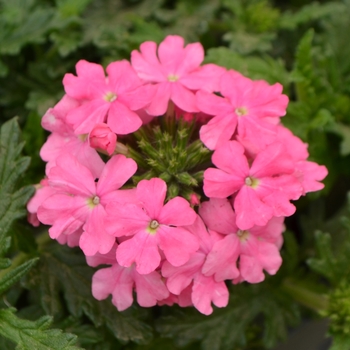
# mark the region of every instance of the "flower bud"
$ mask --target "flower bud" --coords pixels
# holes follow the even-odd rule
[[[116,146],[117,136],[114,132],[113,133],[106,123],[99,123],[101,124],[96,124],[92,130],[89,135],[89,141],[90,147],[101,150],[106,151],[110,156],[114,151]]]

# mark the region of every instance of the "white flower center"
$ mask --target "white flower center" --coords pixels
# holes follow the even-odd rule
[[[116,100],[117,99],[117,95],[115,93],[111,92],[107,92],[104,96],[104,100],[108,102],[112,102]]]
[[[168,81],[171,82],[176,82],[179,78],[180,77],[174,74],[170,74],[169,76],[168,74]]]
[[[149,225],[149,227],[153,230],[157,229],[159,226],[159,225],[158,221],[154,220],[152,220]]]
[[[239,107],[235,109],[235,111],[236,115],[240,117],[241,116],[247,115],[248,114],[248,110],[247,108],[243,106],[244,107]]]
[[[98,196],[94,196],[92,200],[92,202],[94,205],[98,205],[100,202],[100,198]]]

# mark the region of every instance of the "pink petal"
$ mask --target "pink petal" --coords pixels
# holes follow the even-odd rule
[[[71,194],[84,196],[89,197],[95,193],[96,189],[95,182],[90,170],[78,162],[76,158],[67,153],[58,157],[56,161],[57,166],[51,169],[49,173],[49,184],[52,186],[57,187]]]
[[[75,134],[87,134],[94,128],[95,124],[104,123],[107,115],[107,113],[110,107],[110,103],[106,102],[102,99],[96,99],[86,103],[70,111],[67,115],[67,121],[74,126]]]
[[[192,290],[192,301],[194,306],[202,313],[206,315],[212,314],[213,310],[211,306],[211,301],[218,307],[223,307],[227,306],[229,297],[229,293],[227,288],[224,282],[215,282],[212,277],[207,277],[202,275],[198,275],[194,282]]]
[[[100,94],[102,89],[105,87],[105,77],[103,67],[97,64],[88,62],[84,60],[80,60],[76,66],[78,77],[74,76],[75,75],[69,73],[64,76],[63,83],[66,93],[71,97],[79,100],[86,99],[90,99],[94,98]]]
[[[176,266],[180,266],[187,262],[192,254],[197,251],[199,247],[199,243],[196,237],[186,230],[180,227],[173,227],[165,226],[161,225],[156,233],[159,237],[159,247],[163,251],[166,258],[172,265]]]
[[[117,61],[111,63],[107,66],[106,70],[108,74],[109,83],[113,90],[113,92],[117,94],[117,99],[119,95],[134,89],[142,85],[142,83],[140,79],[130,64],[127,60],[123,60]]]
[[[244,154],[244,148],[238,142],[234,141],[228,141],[230,142],[225,142],[222,146],[218,147],[213,154],[212,159],[213,163],[220,169],[240,179],[244,179],[248,176],[249,172],[249,165],[246,157]]]
[[[123,155],[115,155],[108,161],[103,170],[98,182],[96,191],[97,195],[101,197],[110,192],[118,189],[123,186],[136,171],[137,169],[137,165],[135,161],[131,158],[127,158]]]
[[[273,209],[259,198],[255,190],[248,186],[243,186],[241,190],[238,193],[234,201],[234,206],[236,214],[236,223],[238,227],[242,230],[249,229],[255,225],[262,226],[266,225],[271,218],[273,214]]]
[[[130,239],[121,243],[117,249],[116,257],[119,264],[126,267],[131,266],[135,261],[137,272],[141,274],[148,274],[152,272],[159,266],[161,259],[158,249],[156,236],[149,234],[145,232],[139,232]]]
[[[258,263],[256,258],[252,256],[245,255],[241,255],[240,260],[240,271],[243,279],[248,282],[251,283],[258,283],[262,282],[265,278],[261,265]]]
[[[133,203],[127,203],[111,202],[106,204],[106,208],[107,216],[105,221],[106,229],[110,234],[117,237],[134,235],[136,233],[141,230],[145,230],[148,226],[151,220],[152,220],[140,207]]]
[[[241,188],[244,184],[244,180],[236,176],[231,174],[227,174],[227,173],[221,170],[212,168],[208,168],[204,173],[204,178],[203,182],[204,184],[203,189],[206,196],[209,197],[225,198],[233,194]]]
[[[131,63],[140,78],[146,81],[151,82],[159,82],[166,81],[166,77],[162,70],[160,63],[156,54],[157,46],[155,42],[148,41],[141,44],[140,49],[141,53],[135,50],[131,54]]]
[[[215,281],[220,282],[228,279],[229,280],[239,277],[239,271],[236,265],[238,257],[240,253],[240,247],[239,240],[236,234],[228,234],[221,240],[215,243],[212,249],[208,255],[202,269],[202,273],[207,276],[211,276],[214,275]]]
[[[145,307],[150,307],[156,305],[158,300],[166,299],[169,295],[169,292],[164,283],[161,276],[158,272],[154,271],[149,274],[145,275],[140,275],[137,271],[133,271],[133,277],[135,282],[137,295],[137,300],[140,306]]]
[[[179,76],[184,76],[196,69],[199,68],[200,65],[204,59],[204,50],[201,44],[199,43],[191,43],[193,44],[189,44],[183,49],[184,56],[181,61],[175,73]]]
[[[251,167],[250,174],[256,178],[267,177],[271,177],[276,175],[289,174],[293,173],[295,168],[295,164],[291,157],[289,156],[285,147],[282,143],[276,142],[267,146],[266,149],[258,153]]]
[[[236,221],[236,216],[233,210],[231,203],[225,198],[211,198],[210,201],[203,202],[199,209],[199,213],[205,223],[209,229],[216,231],[220,233],[227,234],[236,232],[238,229],[235,223]]]
[[[174,82],[172,83],[171,84],[171,93],[170,97],[171,99],[175,104],[177,106],[183,110],[187,112],[199,112],[199,109],[197,107],[195,94],[186,88],[178,82]]]
[[[201,253],[196,253],[192,254],[190,259],[183,265],[179,267],[176,267],[172,265],[167,261],[164,262],[162,266],[162,275],[167,278],[167,286],[170,292],[178,295],[190,285],[193,279],[199,272],[203,264],[205,256]]]
[[[158,54],[160,62],[166,69],[170,73],[176,74],[178,67],[184,59],[184,40],[182,37],[175,35],[168,35],[159,45],[158,50]]]
[[[137,188],[137,199],[141,202],[143,207],[145,208],[148,215],[151,219],[155,219],[159,218],[163,205],[166,195],[167,188],[166,183],[162,180],[158,178],[153,178],[149,180],[143,180],[138,183]]]
[[[122,311],[126,309],[131,306],[133,301],[133,297],[132,293],[134,281],[131,277],[131,271],[120,266],[116,264],[111,267],[99,270],[93,275],[92,282],[92,293],[94,297],[98,300],[102,300],[107,298],[109,294],[112,294],[112,300],[113,304],[117,307],[118,311]]]
[[[197,105],[200,110],[201,111],[207,114],[215,116],[218,115],[224,115],[232,113],[234,109],[228,100],[206,91],[199,90],[196,94]]]
[[[181,197],[175,197],[165,204],[160,213],[158,218],[160,223],[173,226],[178,226],[191,225],[196,219],[197,215],[194,210],[190,206],[188,201]]]
[[[90,256],[94,255],[98,252],[102,254],[105,254],[109,252],[115,243],[115,238],[107,233],[104,226],[105,226],[104,221],[106,214],[105,210],[102,205],[97,205],[92,209],[86,224],[83,226],[84,231],[80,238],[79,246],[83,251],[86,256]]]
[[[209,149],[214,150],[221,146],[225,143],[231,139],[235,131],[237,123],[237,118],[235,114],[231,113],[231,114],[220,115],[216,116],[210,120],[207,124],[203,125],[200,130],[200,139]]]
[[[225,68],[218,66],[214,64],[207,64],[200,67],[194,71],[185,76],[180,78],[179,82],[189,89],[194,90],[204,90],[210,92],[219,91],[219,84],[221,75],[226,71]]]
[[[108,113],[107,123],[111,129],[113,131],[117,134],[125,135],[133,132],[139,129],[142,124],[142,120],[140,118],[135,112],[131,111],[128,107],[121,103],[116,100],[110,104],[110,107]]]
[[[155,116],[159,116],[164,114],[167,110],[171,94],[171,83],[169,82],[163,82],[165,83],[160,83],[155,85],[154,88],[153,98],[151,104],[146,108],[146,112],[151,115]]]

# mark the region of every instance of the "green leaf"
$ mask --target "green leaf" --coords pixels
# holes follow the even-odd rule
[[[4,293],[7,289],[17,282],[22,277],[36,264],[39,259],[40,258],[33,258],[18,266],[8,271],[2,271],[0,275],[0,294]]]
[[[29,43],[42,43],[45,39],[45,33],[51,26],[51,21],[53,14],[53,9],[36,6],[35,5],[33,0],[20,0],[6,1],[2,0],[0,4],[2,10],[0,13],[0,53],[13,55],[18,53],[23,46]]]
[[[45,251],[42,253],[40,262],[31,274],[31,284],[40,287],[42,306],[47,313],[56,316],[62,311],[62,302],[59,295],[63,293],[67,307],[71,315],[78,318],[84,315],[91,319],[91,320],[97,328],[105,324],[115,337],[124,342],[131,341],[138,343],[146,343],[152,338],[151,327],[142,320],[145,310],[140,308],[132,308],[119,313],[110,300],[98,301],[93,298],[91,294],[91,281],[94,270],[86,264],[84,255],[78,250],[59,245],[53,241],[50,247],[45,247]]]
[[[23,216],[24,212],[23,207],[33,193],[33,187],[31,186],[21,188],[13,193],[14,189],[23,173],[28,167],[30,161],[30,157],[19,156],[24,144],[20,142],[20,130],[15,118],[2,125],[0,132],[0,199],[0,245],[4,244],[5,239],[9,229],[14,220]]]
[[[267,285],[262,284],[260,285],[238,285],[234,286],[234,292],[230,296],[230,301],[228,307],[221,309],[215,309],[212,315],[206,316],[200,314],[195,310],[179,311],[176,316],[168,316],[160,319],[157,324],[157,329],[163,337],[173,338],[176,343],[181,347],[197,341],[201,341],[201,349],[206,350],[233,349],[247,346],[247,338],[251,330],[254,329],[255,323],[262,315],[263,333],[262,338],[263,342],[266,347],[271,347],[280,339],[286,338],[286,326],[293,323],[299,319],[297,306],[276,286],[267,287]],[[253,336],[261,338],[261,332]]]
[[[277,82],[281,83],[286,88],[290,82],[290,77],[283,63],[280,59],[274,59],[269,56],[257,57],[253,56],[245,57],[234,52],[230,49],[223,47],[209,49],[204,63],[213,63],[227,68],[236,70],[252,79],[263,79],[272,84]]]
[[[5,337],[17,343],[16,350],[76,350],[81,349],[73,345],[76,343],[76,336],[71,334],[63,333],[59,330],[55,329],[48,329],[52,321],[52,317],[46,316],[42,317],[36,321],[29,321],[18,318],[15,314],[15,309],[9,308],[10,309],[0,310],[0,334]]]
[[[291,30],[295,29],[297,26],[326,17],[339,12],[343,8],[341,3],[334,2],[323,4],[317,2],[313,2],[310,4],[308,4],[302,7],[299,11],[293,12],[289,10],[285,11],[281,16],[280,21],[280,27],[284,29]]]

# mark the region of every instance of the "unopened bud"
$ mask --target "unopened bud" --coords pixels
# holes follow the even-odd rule
[[[106,123],[99,123],[101,124],[96,124],[92,130],[89,135],[89,141],[90,147],[101,150],[105,151],[110,155],[112,155],[114,151],[116,146],[117,136],[114,132],[113,133]]]

